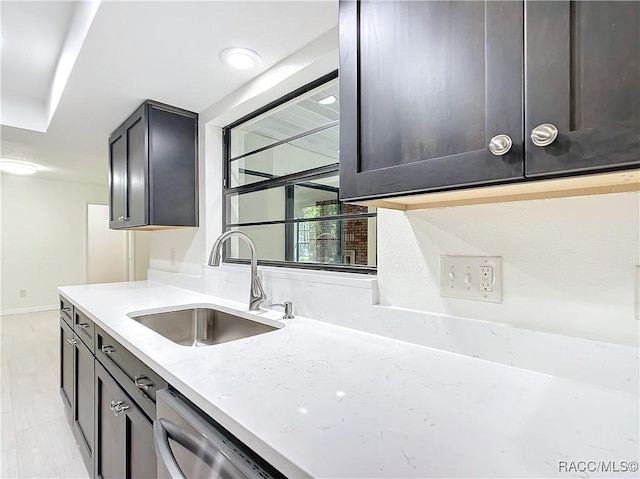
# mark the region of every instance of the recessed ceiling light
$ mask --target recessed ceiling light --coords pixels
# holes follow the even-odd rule
[[[7,173],[19,175],[30,175],[35,173],[39,169],[37,165],[27,162],[15,160],[8,160],[2,159],[0,162],[0,171]]]
[[[325,105],[329,105],[335,103],[337,100],[335,96],[331,95],[328,96],[318,101],[319,104]]]
[[[237,48],[228,48],[222,51],[220,55],[220,58],[222,62],[234,68],[242,70],[251,68],[257,65],[262,60],[259,54],[252,50],[244,48]]]

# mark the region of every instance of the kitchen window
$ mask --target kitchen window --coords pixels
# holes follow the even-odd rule
[[[254,240],[259,263],[265,265],[373,273],[376,268],[376,208],[339,202],[339,112],[340,104],[337,72],[333,72],[283,97],[223,129],[225,168],[223,189],[225,202],[224,230],[242,230]],[[225,245],[224,262],[247,263],[249,256],[248,246],[232,237]]]

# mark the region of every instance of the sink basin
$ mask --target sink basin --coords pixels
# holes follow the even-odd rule
[[[277,327],[250,320],[231,314],[208,308],[193,308],[182,310],[142,315],[131,318],[175,343],[186,346],[204,346],[213,345],[248,337],[265,333],[278,329]]]

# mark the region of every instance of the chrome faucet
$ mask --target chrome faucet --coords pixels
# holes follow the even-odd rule
[[[252,239],[246,233],[235,230],[226,232],[219,236],[215,241],[210,254],[208,264],[213,267],[220,266],[222,244],[229,238],[235,236],[239,237],[245,240],[249,247],[251,255],[251,278],[249,304],[249,310],[255,311],[260,309],[260,306],[267,298],[257,274],[257,259],[255,245]]]

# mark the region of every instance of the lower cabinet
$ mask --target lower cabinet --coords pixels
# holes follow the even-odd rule
[[[88,470],[91,471],[93,467],[94,421],[94,356],[85,344],[76,337],[74,345],[74,386],[73,431],[80,449],[81,454]]]
[[[71,328],[61,316],[60,321],[60,335],[59,339],[60,359],[60,392],[63,404],[69,420],[72,421],[73,416],[74,378],[74,344],[74,334]]]
[[[86,466],[89,471],[93,471],[94,417],[94,357],[92,352],[78,336],[61,314],[60,325],[60,394],[77,443]]]
[[[156,457],[154,448],[152,422],[147,418],[119,385],[96,359],[95,370],[96,417],[95,427],[96,431],[96,448],[95,477],[104,479],[141,478],[156,478]]]
[[[155,416],[155,391],[167,387],[166,382],[97,326],[85,315],[65,299],[61,298],[60,335],[60,394],[75,438],[88,471],[96,479],[156,479],[156,457],[154,445],[152,420]],[[65,310],[70,310],[76,314],[65,314]]]

